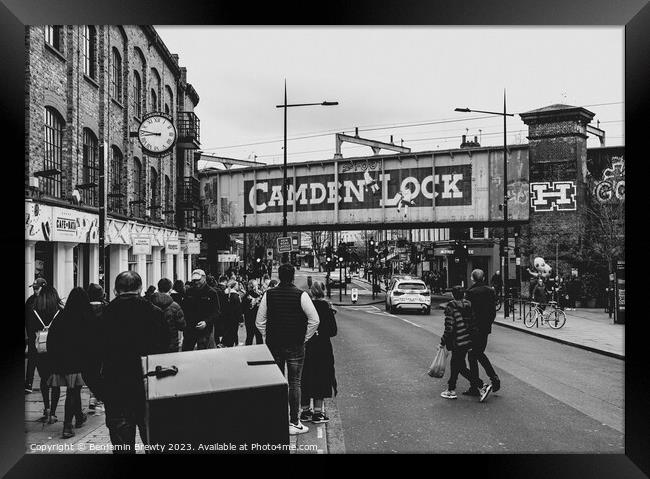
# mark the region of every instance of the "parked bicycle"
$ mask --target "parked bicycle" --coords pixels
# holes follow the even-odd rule
[[[529,328],[540,323],[543,325],[545,321],[551,328],[556,329],[562,328],[566,322],[566,316],[563,310],[557,306],[557,301],[549,301],[546,309],[542,310],[540,303],[535,302],[531,302],[531,309],[526,314],[524,318],[524,325]]]

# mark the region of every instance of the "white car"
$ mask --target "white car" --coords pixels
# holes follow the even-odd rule
[[[425,314],[430,314],[431,308],[431,292],[422,280],[408,276],[392,278],[386,293],[386,311],[393,313],[399,310],[415,310],[423,312]]]

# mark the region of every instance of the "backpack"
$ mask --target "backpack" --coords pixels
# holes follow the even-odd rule
[[[52,319],[49,325],[46,326],[36,311],[34,309],[34,313],[45,329],[36,331],[35,345],[37,353],[41,354],[47,352],[47,340],[49,328],[54,320],[58,314],[60,310],[57,310]]]

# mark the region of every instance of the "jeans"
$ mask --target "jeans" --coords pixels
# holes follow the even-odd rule
[[[457,378],[459,374],[469,381],[472,388],[480,389],[483,385],[483,383],[477,375],[467,368],[465,361],[465,359],[468,353],[468,348],[464,347],[465,348],[456,348],[452,353],[450,363],[450,377],[448,381],[448,389],[451,391],[456,389]]]
[[[288,374],[290,422],[296,424],[298,420],[301,398],[301,381],[305,352],[305,344],[303,343],[298,345],[277,347],[267,344],[275,360],[283,375],[285,374],[285,364],[286,362]]]
[[[489,360],[484,352],[487,345],[488,333],[478,332],[472,339],[472,348],[469,353],[469,363],[472,376],[478,377],[478,363],[479,361],[488,376],[492,381],[499,378],[496,373]]]
[[[106,402],[106,424],[108,428],[112,445],[117,447],[112,450],[114,454],[135,454],[135,445],[136,425],[139,430],[143,443],[147,444],[147,440],[144,415],[136,413],[134,409],[121,405],[112,405]]]
[[[201,336],[197,336],[196,334],[192,334],[186,331],[184,334],[182,346],[182,351],[189,351],[194,350],[195,346],[198,350],[207,349],[212,349],[216,347],[216,346],[213,334]]]
[[[28,351],[27,366],[25,380],[25,387],[31,389],[32,387],[35,373],[36,363],[35,353]]]
[[[245,345],[253,345],[253,339],[255,339],[256,344],[263,344],[263,339],[262,335],[257,328],[255,324],[256,316],[253,314],[246,314],[245,318],[246,336]]]

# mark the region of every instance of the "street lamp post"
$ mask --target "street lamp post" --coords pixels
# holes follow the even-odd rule
[[[243,229],[244,227],[243,236],[243,266],[244,272],[246,275],[247,271],[247,253],[246,222],[247,216],[245,213],[243,216]]]
[[[276,108],[284,108],[284,126],[283,159],[283,236],[286,237],[288,233],[287,229],[287,211],[288,195],[287,188],[288,190],[287,179],[287,109],[291,107],[312,106],[333,106],[338,105],[338,102],[325,101],[318,103],[287,104],[287,96],[286,81],[285,79],[284,98],[284,103],[281,105],[276,105]],[[282,262],[286,262],[288,257],[288,253],[283,253]]]
[[[503,259],[503,278],[504,300],[504,316],[509,317],[509,302],[508,304],[509,294],[508,282],[509,276],[509,266],[507,249],[508,245],[508,193],[507,186],[508,182],[507,175],[507,137],[506,120],[507,116],[514,116],[514,114],[507,113],[506,108],[506,92],[504,88],[503,107],[503,112],[484,111],[480,110],[465,108],[456,108],[455,111],[468,113],[469,112],[482,113],[503,116],[503,124],[504,128],[503,133],[503,150],[504,158],[503,181],[503,214],[504,212],[503,227],[504,231],[503,238],[504,248],[500,253]]]

